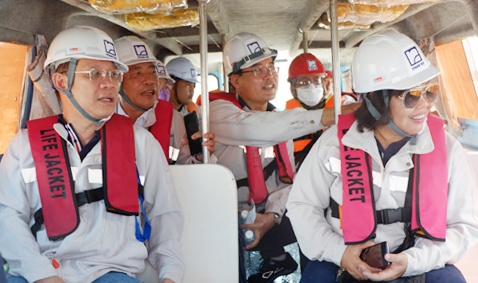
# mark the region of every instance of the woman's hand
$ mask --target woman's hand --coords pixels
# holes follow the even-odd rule
[[[385,260],[392,263],[384,269],[377,272],[370,270],[365,266],[361,265],[358,267],[361,273],[368,279],[372,281],[390,281],[396,279],[400,277],[405,273],[407,266],[408,262],[408,258],[406,254],[402,253],[396,254],[389,254],[391,253],[385,255]]]
[[[346,269],[349,274],[358,280],[368,280],[369,278],[365,276],[362,272],[364,270],[359,270],[359,266],[363,266],[369,270],[377,272],[381,270],[377,268],[373,268],[369,266],[360,259],[360,255],[363,249],[375,245],[375,243],[371,241],[366,242],[361,244],[353,245],[348,245],[343,255],[340,263],[341,267]]]

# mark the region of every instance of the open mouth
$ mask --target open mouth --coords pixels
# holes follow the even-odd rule
[[[113,102],[113,98],[109,97],[104,97],[99,99],[100,101],[109,102]]]
[[[412,116],[411,119],[417,120],[424,119],[426,116],[426,114],[422,114],[420,115]]]
[[[150,96],[154,96],[156,93],[156,91],[154,90],[147,90],[149,91],[142,92],[141,95]]]

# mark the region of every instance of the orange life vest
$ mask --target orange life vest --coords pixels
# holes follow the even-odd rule
[[[186,107],[188,111],[189,114],[191,112],[194,111],[199,115],[199,111],[197,105],[193,102],[192,102],[187,105],[186,106]]]

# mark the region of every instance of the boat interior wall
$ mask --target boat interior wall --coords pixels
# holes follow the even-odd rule
[[[307,33],[309,51],[316,55],[325,65],[330,64],[331,35],[329,30],[318,26],[319,18],[330,9],[330,0],[277,0],[273,1],[241,0],[210,0],[206,5],[208,20],[207,27],[209,52],[220,52],[224,42],[237,33],[242,32],[253,32],[263,38],[271,47],[285,52],[288,58],[296,56],[304,50],[303,33]],[[199,54],[199,28],[187,26],[157,30],[141,31],[126,24],[124,15],[102,13],[92,7],[87,0],[1,0],[0,5],[0,41],[13,42],[28,45],[34,45],[34,34],[43,34],[49,43],[57,33],[65,28],[76,25],[92,25],[102,29],[114,38],[129,34],[134,34],[145,39],[159,59],[163,60],[170,55]],[[367,36],[385,29],[392,28],[407,34],[418,42],[422,38],[433,37],[437,45],[457,39],[461,39],[476,34],[478,29],[478,1],[466,0],[455,1],[449,0],[439,0],[434,2],[424,2],[417,4],[410,4],[403,14],[396,19],[386,23],[374,22],[368,30],[348,29],[339,30],[339,44],[341,48],[341,65],[349,65],[353,57],[354,49]],[[199,4],[196,0],[189,0],[187,8],[197,8]],[[349,3],[345,0],[338,0],[337,3]],[[218,62],[207,61],[211,66]]]

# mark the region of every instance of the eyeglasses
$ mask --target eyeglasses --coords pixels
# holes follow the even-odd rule
[[[270,67],[268,68],[258,68],[251,70],[246,71],[242,71],[242,73],[248,73],[253,72],[255,77],[265,77],[267,74],[274,75],[278,74],[279,70],[279,67]]]
[[[306,88],[310,86],[310,84],[313,84],[317,86],[322,85],[323,81],[323,77],[319,76],[316,76],[311,78],[307,77],[299,77],[294,83],[294,87],[297,88]]]
[[[438,84],[434,84],[432,85],[427,87],[424,91],[419,89],[409,90],[403,93],[402,95],[398,96],[402,101],[403,106],[407,108],[413,108],[417,105],[419,101],[421,96],[423,96],[425,100],[429,103],[432,103],[436,101],[438,97],[439,92],[439,88]]]
[[[93,68],[88,71],[75,71],[75,74],[79,73],[82,74],[88,74],[90,81],[94,82],[98,80],[100,78],[105,79],[107,75],[111,82],[115,83],[119,83],[122,82],[123,78],[123,72],[119,71],[120,70],[107,71],[103,69],[99,69]]]

